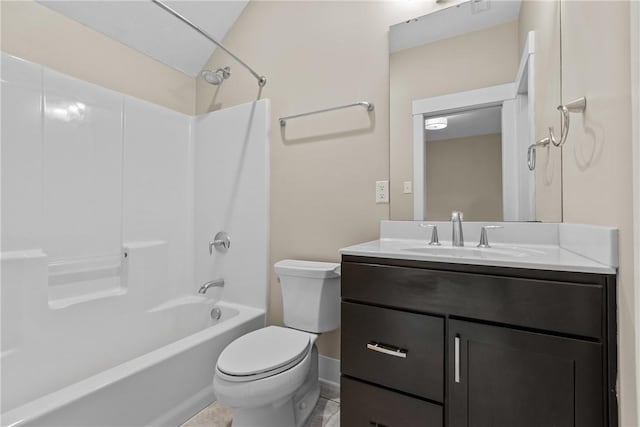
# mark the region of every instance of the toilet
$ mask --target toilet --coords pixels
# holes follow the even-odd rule
[[[231,342],[222,352],[217,362],[213,384],[215,394],[219,402],[234,409],[233,427],[301,427],[311,413],[319,397],[318,352],[315,344],[318,334],[337,329],[340,325],[340,264],[321,262],[293,260],[281,260],[274,265],[282,288],[284,323],[286,327],[270,326],[251,332]]]

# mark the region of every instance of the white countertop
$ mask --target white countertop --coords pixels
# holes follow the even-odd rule
[[[402,221],[383,221],[381,228],[381,239],[354,245],[341,249],[340,254],[345,255],[463,264],[604,274],[617,274],[617,230],[610,227],[597,227],[588,225],[525,223],[490,223],[504,225],[504,229],[490,238],[491,248],[477,248],[476,234],[480,226],[489,223],[466,223],[465,238],[469,235],[472,239],[467,238],[464,249],[453,247],[450,240],[440,240],[441,246],[429,246],[425,230],[418,226],[424,222]],[[450,227],[450,223],[435,223],[442,229],[441,237],[450,239],[445,228]]]

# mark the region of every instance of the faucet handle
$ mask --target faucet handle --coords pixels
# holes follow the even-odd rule
[[[441,245],[439,241],[437,226],[438,225],[432,224],[420,224],[420,227],[425,228],[430,228],[432,229],[431,238],[428,244],[434,246],[439,246]]]
[[[487,225],[481,227],[480,243],[476,246],[479,248],[489,248],[491,247],[488,240],[487,230],[490,229],[497,229],[504,228],[503,226],[497,225]]]
[[[230,248],[230,239],[229,235],[225,232],[221,231],[214,236],[214,240],[209,242],[209,254],[212,255],[214,247],[220,251],[224,252]]]

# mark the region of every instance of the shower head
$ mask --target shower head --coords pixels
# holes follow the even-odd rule
[[[225,79],[229,78],[231,74],[230,67],[223,67],[225,68],[220,68],[214,71],[210,70],[203,70],[200,75],[210,84],[214,85],[218,85],[222,84]]]

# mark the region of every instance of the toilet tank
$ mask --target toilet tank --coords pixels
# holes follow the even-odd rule
[[[340,326],[340,264],[310,261],[290,260],[282,260],[273,265],[279,278],[282,289],[284,324],[289,327],[309,332],[318,333],[334,330]]]

